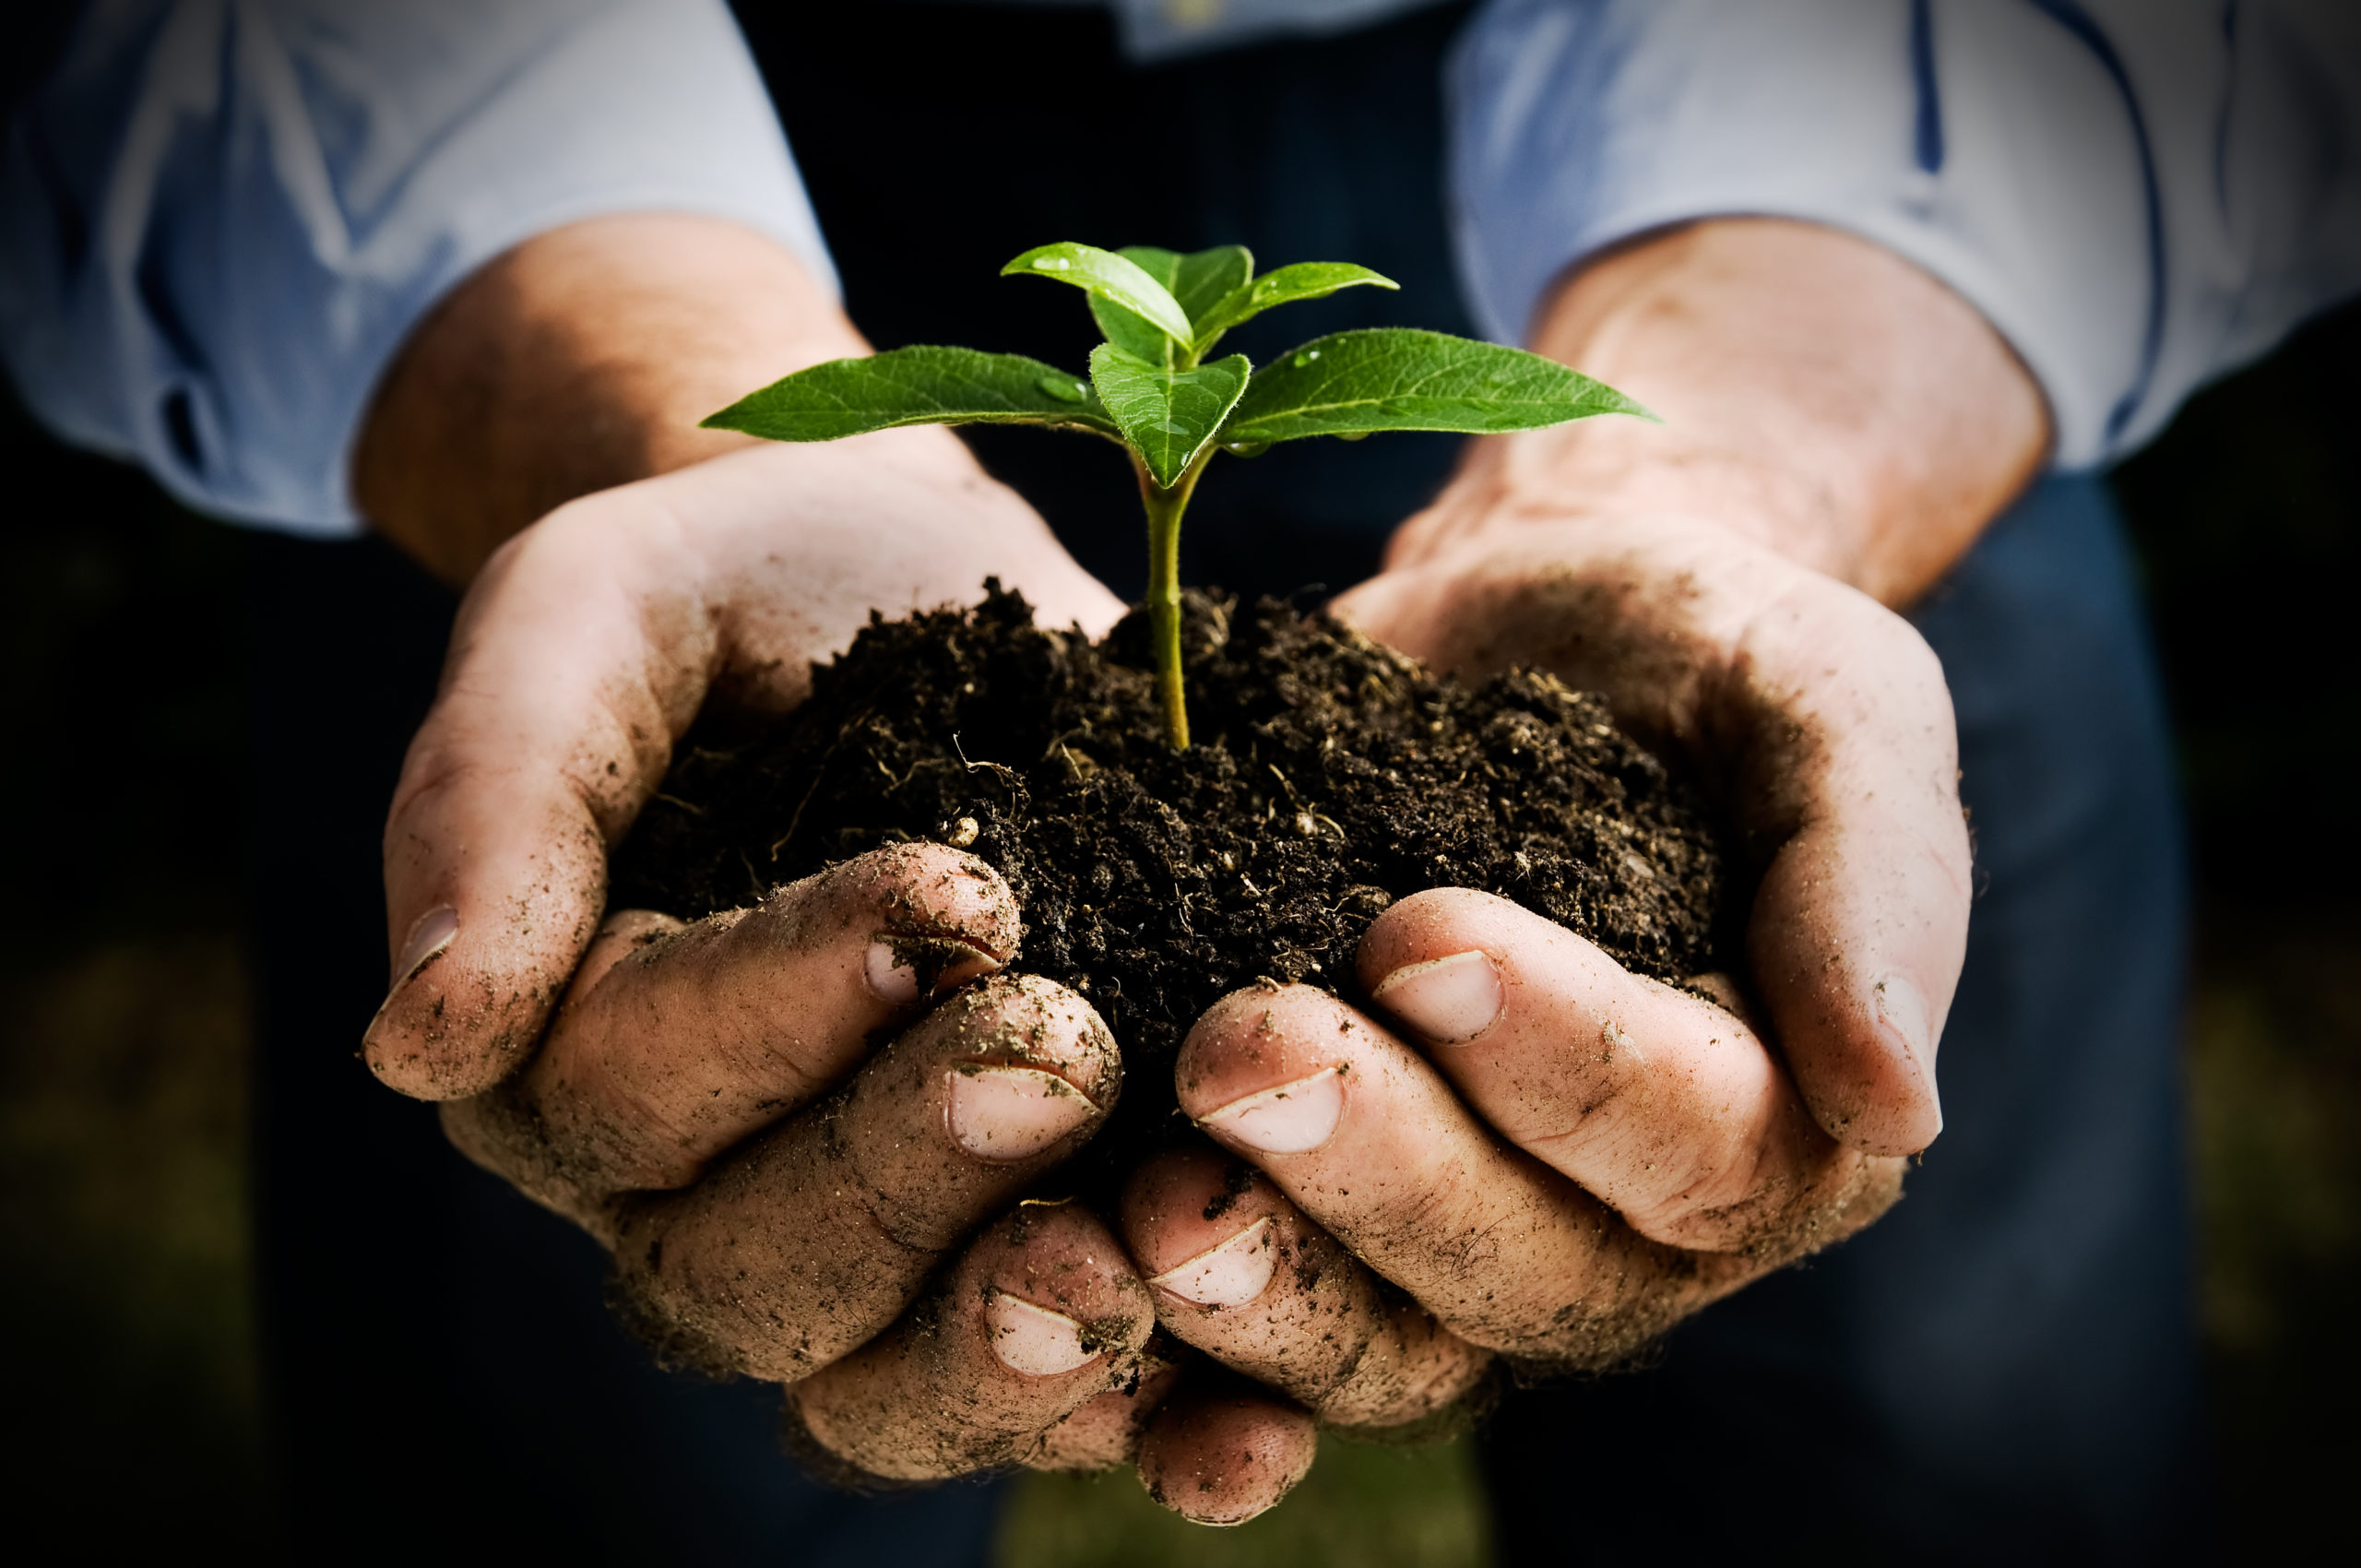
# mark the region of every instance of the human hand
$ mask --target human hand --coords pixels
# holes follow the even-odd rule
[[[1122,1215],[1126,1239],[1173,1334],[1343,1426],[1396,1426],[1460,1399],[1497,1352],[1527,1368],[1598,1367],[1626,1357],[1691,1311],[1872,1220],[1898,1194],[1904,1160],[1940,1129],[1933,1052],[1964,955],[1969,886],[1948,695],[1932,656],[1906,624],[1859,594],[1703,521],[1660,517],[1590,517],[1500,529],[1385,575],[1346,596],[1337,609],[1372,636],[1476,679],[1517,662],[1606,695],[1621,721],[1691,767],[1727,814],[1757,882],[1747,942],[1753,1001],[1709,978],[1730,1008],[1629,973],[1584,939],[1501,898],[1458,888],[1419,893],[1381,915],[1359,948],[1364,1010],[1306,988],[1234,993],[1198,1023],[1177,1063],[1180,1104],[1224,1148],[1166,1155],[1133,1180]]]
[[[1536,313],[1532,346],[1643,398],[1667,423],[1601,420],[1474,444],[1454,482],[1391,541],[1387,571],[1336,607],[1371,636],[1472,679],[1522,662],[1606,695],[1620,722],[1688,767],[1722,806],[1756,886],[1747,925],[1750,993],[1701,976],[1738,1014],[1623,972],[1585,942],[1501,900],[1458,889],[1406,898],[1373,924],[1358,960],[1371,1015],[1306,991],[1233,995],[1203,1019],[1179,1059],[1181,1105],[1240,1159],[1178,1155],[1142,1173],[1125,1202],[1125,1234],[1172,1332],[1346,1424],[1397,1425],[1456,1399],[1492,1351],[1544,1365],[1611,1361],[1717,1295],[1872,1219],[1897,1192],[1902,1160],[1940,1129],[1934,1054],[1964,956],[1970,883],[1949,697],[1932,653],[1888,610],[1926,593],[2041,465],[2050,435],[2041,393],[1991,326],[1939,281],[1869,241],[1806,223],[1730,218],[1665,230],[1585,263]]]
[[[845,645],[868,614],[965,600],[996,572],[1055,620],[1103,630],[1121,607],[1058,549],[1039,519],[942,431],[899,432],[826,447],[740,447],[744,438],[696,429],[699,415],[781,371],[866,349],[823,289],[775,242],[726,222],[630,213],[542,233],[488,265],[436,308],[389,371],[355,451],[355,496],[383,534],[469,594],[438,702],[410,753],[386,839],[395,988],[366,1036],[368,1061],[397,1089],[445,1102],[445,1125],[467,1152],[616,1250],[618,1283],[640,1325],[678,1359],[790,1383],[791,1426],[824,1466],[908,1480],[1007,1463],[1097,1468],[1137,1452],[1145,1474],[1273,1447],[1264,1411],[1184,1385],[1142,1346],[1152,1321],[1133,1273],[1106,1227],[1077,1208],[1003,1206],[1096,1128],[1116,1093],[1115,1048],[1082,1000],[1040,981],[991,978],[1014,951],[1017,916],[1006,886],[980,862],[930,846],[884,851],[694,926],[633,910],[605,918],[605,853],[660,781],[673,742],[704,703],[776,713],[804,696],[811,662]]]
[[[1968,838],[1957,792],[1957,738],[1947,688],[1937,659],[1909,624],[1866,596],[1705,519],[1657,514],[1607,514],[1520,524],[1473,538],[1375,578],[1338,606],[1372,635],[1475,680],[1514,663],[1543,668],[1607,699],[1619,723],[1691,772],[1724,816],[1755,891],[1746,918],[1748,980],[1811,1115],[1830,1136],[1870,1154],[1906,1155],[1925,1147],[1942,1125],[1934,1069],[1937,1044],[1964,957],[1970,896]]]
[[[441,695],[412,748],[387,826],[386,865],[397,985],[365,1037],[369,1063],[393,1087],[444,1102],[445,1127],[466,1153],[613,1247],[620,1289],[644,1327],[676,1359],[790,1384],[797,1420],[816,1449],[864,1473],[910,1479],[1000,1464],[1095,1465],[1124,1457],[1168,1379],[1141,1354],[1153,1321],[1137,1278],[1104,1225],[1078,1208],[1008,1210],[1020,1190],[1085,1141],[1116,1099],[1121,1063],[1102,1024],[1082,999],[1043,981],[996,975],[1016,949],[1019,915],[1007,885],[981,861],[937,845],[888,848],[776,893],[758,906],[687,925],[644,910],[604,914],[606,850],[661,779],[673,742],[708,697],[762,711],[788,707],[803,695],[811,661],[845,644],[867,614],[971,595],[986,572],[1001,572],[1056,616],[1102,626],[1120,607],[1059,552],[1035,517],[936,432],[817,448],[749,450],[576,501],[517,537],[487,565],[463,606]]]

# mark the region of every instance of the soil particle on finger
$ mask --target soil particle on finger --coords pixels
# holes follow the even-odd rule
[[[1228,1212],[1252,1186],[1255,1175],[1253,1168],[1241,1161],[1232,1161],[1226,1170],[1222,1188],[1202,1209],[1202,1218],[1208,1222],[1216,1220]]]
[[[1437,675],[1329,618],[1268,598],[1250,607],[1192,592],[1183,613],[1193,747],[1175,754],[1160,732],[1144,614],[1134,612],[1103,640],[1034,626],[1029,606],[993,584],[980,605],[872,621],[846,653],[815,671],[809,702],[751,737],[702,719],[615,860],[614,900],[693,919],[761,899],[780,885],[884,845],[922,839],[964,849],[997,869],[1018,897],[1026,926],[1014,970],[1040,975],[1080,992],[1111,1027],[1135,1085],[1074,1176],[1084,1187],[1129,1169],[1141,1152],[1187,1125],[1174,1111],[1170,1065],[1188,1028],[1210,1003],[1240,986],[1299,981],[1350,992],[1356,945],[1372,920],[1397,899],[1433,886],[1467,886],[1497,893],[1570,928],[1634,971],[1675,984],[1726,963],[1728,881],[1715,831],[1696,793],[1614,723],[1605,703],[1539,672],[1516,670],[1472,688]]]

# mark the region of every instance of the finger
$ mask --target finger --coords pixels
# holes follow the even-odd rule
[[[1236,992],[1207,1011],[1185,1040],[1175,1068],[1182,1110],[1211,1135],[1257,1166],[1300,1209],[1465,1340],[1513,1355],[1586,1365],[1608,1365],[1629,1354],[1687,1312],[1752,1277],[1750,1259],[1682,1253],[1638,1236],[1603,1205],[1530,1157],[1498,1145],[1429,1065],[1375,1025],[1333,997],[1299,986]]]
[[[1733,798],[1753,802],[1744,826],[1757,844],[1770,847],[1748,921],[1748,963],[1797,1084],[1818,1121],[1833,1136],[1874,1155],[1912,1155],[1930,1144],[1942,1126],[1935,1068],[1937,1047],[1965,953],[1972,859],[1960,800],[1955,722],[1940,663],[1914,629],[1870,600],[1814,579],[1793,582],[1753,611],[1738,643],[1732,679],[1717,693],[1709,721],[1736,737]]]
[[[1038,977],[1000,975],[959,995],[919,1021],[858,1073],[844,1088],[733,1153],[687,1191],[623,1199],[612,1213],[617,1292],[638,1327],[671,1358],[713,1370],[789,1383],[829,1364],[887,1327],[960,1239],[1082,1145],[1115,1103],[1120,1086],[1119,1057],[1102,1021],[1078,996]]]
[[[1357,963],[1374,1004],[1430,1044],[1426,1057],[1496,1133],[1605,1201],[1642,1234],[1678,1246],[1726,1250],[1773,1243],[1845,1206],[1871,1158],[1835,1142],[1817,1124],[1766,1046],[1737,1017],[1717,1005],[1631,973],[1574,932],[1502,898],[1462,888],[1419,893],[1389,908],[1364,936]]]
[[[1043,1453],[1050,1432],[1080,1408],[1133,1379],[1133,1360],[1146,1344],[1155,1322],[1145,1290],[1110,1230],[1085,1208],[1024,1206],[978,1239],[938,1290],[893,1330],[790,1390],[792,1414],[812,1441],[857,1470],[891,1480],[926,1480],[1033,1460]]]
[[[605,854],[660,781],[677,739],[713,688],[753,708],[783,713],[808,692],[810,661],[848,645],[874,608],[891,614],[969,595],[987,576],[1014,571],[1049,624],[1111,624],[1121,606],[1059,549],[1045,525],[1014,493],[986,479],[954,436],[913,428],[817,445],[765,445],[570,503],[510,541],[485,568],[463,605],[440,693],[407,758],[386,831],[386,874],[395,985],[364,1038],[367,1061],[390,1086],[425,1099],[478,1094],[522,1064],[597,925],[605,895]]]
[[[1914,628],[1869,598],[1707,521],[1667,516],[1529,524],[1486,538],[1413,570],[1385,574],[1339,605],[1370,633],[1471,678],[1517,663],[1539,665],[1608,698],[1620,722],[1692,764],[1731,816],[1758,882],[1749,919],[1748,957],[1786,1062],[1812,1114],[1831,1134],[1870,1154],[1907,1154],[1924,1147],[1941,1128],[1935,1054],[1965,950],[1971,853],[1958,796],[1955,723],[1940,664]]]
[[[1137,1472],[1155,1501],[1197,1523],[1218,1526],[1241,1525],[1277,1504],[1311,1470],[1317,1453],[1317,1428],[1311,1414],[1231,1376],[1209,1375],[1196,1366],[1157,1414],[1141,1443]]]
[[[363,1037],[367,1063],[387,1085],[421,1099],[445,1099],[480,1093],[522,1066],[599,923],[606,889],[605,848],[628,824],[669,762],[670,741],[694,717],[718,645],[707,617],[650,615],[649,602],[692,601],[686,561],[666,527],[633,531],[577,525],[579,504],[518,537],[488,564],[462,608],[440,694],[408,754],[386,828],[385,861],[395,985]]]
[[[876,1032],[908,1021],[925,1001],[998,968],[1014,955],[1020,925],[1014,894],[984,861],[942,846],[906,843],[873,851],[779,890],[760,905],[687,926],[639,910],[611,919],[587,955],[543,1047],[521,1074],[485,1096],[454,1104],[447,1119],[470,1153],[549,1206],[582,1217],[620,1191],[682,1188],[722,1151],[836,1085],[868,1050]]]
[[[1279,1389],[1328,1422],[1355,1427],[1394,1427],[1424,1419],[1459,1400],[1480,1381],[1492,1357],[1442,1328],[1416,1303],[1385,1300],[1370,1273],[1243,1161],[1199,1144],[1152,1158],[1128,1183],[1121,1208],[1125,1242],[1148,1280],[1160,1319],[1174,1336],[1239,1372]]]
[[[1038,1447],[1021,1462],[1026,1468],[1054,1472],[1096,1473],[1135,1461],[1145,1431],[1182,1374],[1181,1367],[1158,1356],[1154,1339],[1133,1360],[1131,1371],[1118,1386],[1087,1401],[1041,1436]]]
[[[508,1075],[528,1052],[596,925],[605,892],[604,854],[662,778],[671,746],[712,688],[762,711],[785,712],[808,692],[810,661],[848,643],[874,608],[892,614],[969,594],[989,575],[1013,572],[1050,624],[1111,624],[1121,606],[1059,549],[1044,523],[1013,493],[985,478],[955,438],[939,430],[903,430],[817,445],[765,445],[569,503],[509,542],[481,573],[462,609],[440,694],[407,759],[386,832],[387,909],[395,985],[366,1035],[366,1057],[389,1085],[426,1099],[472,1095]]]

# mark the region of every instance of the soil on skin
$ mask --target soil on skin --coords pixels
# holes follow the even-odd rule
[[[1570,927],[1637,972],[1672,982],[1719,968],[1726,877],[1713,826],[1695,794],[1611,721],[1604,703],[1542,674],[1516,671],[1472,689],[1430,672],[1332,620],[1267,598],[1250,608],[1192,592],[1183,621],[1193,747],[1176,754],[1160,730],[1143,612],[1134,612],[1101,642],[1035,626],[1025,600],[991,583],[982,604],[870,624],[848,652],[816,671],[811,700],[751,740],[694,731],[616,860],[614,902],[694,918],[746,904],[825,865],[906,838],[959,845],[995,866],[1021,901],[1026,927],[1016,968],[1081,992],[1109,1025],[1125,1056],[1126,1091],[1110,1125],[1057,1181],[1088,1192],[1130,1169],[1147,1147],[1181,1131],[1169,1069],[1187,1028],[1220,995],[1259,980],[1302,981],[1352,995],[1355,946],[1371,920],[1395,899],[1437,885],[1489,889]]]

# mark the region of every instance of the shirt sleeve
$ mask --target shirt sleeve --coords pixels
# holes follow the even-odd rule
[[[564,223],[614,211],[665,209],[734,219],[777,238],[833,287],[827,255],[760,78],[721,0],[91,0],[53,72],[11,124],[0,172],[0,355],[30,410],[66,439],[141,462],[190,505],[231,518],[320,536],[359,531],[347,481],[350,448],[378,378],[413,325],[457,280],[519,241]]]
[[[1940,278],[1984,313],[2028,366],[2050,401],[2060,468],[2109,462],[2153,434],[2198,386],[2267,350],[2304,317],[2361,287],[2361,9],[2343,0],[1492,0],[1471,23],[1451,65],[1453,218],[1463,277],[1484,329],[1505,341],[1522,338],[1553,280],[1589,254],[1666,224],[1715,215],[1774,215],[1825,223],[1880,242]]]

